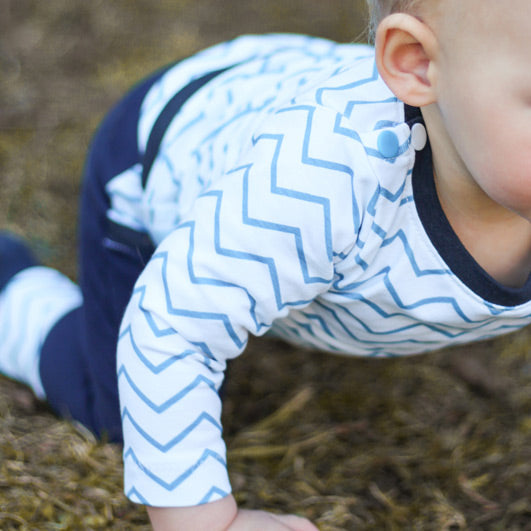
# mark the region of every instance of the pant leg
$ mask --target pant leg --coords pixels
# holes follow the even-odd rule
[[[159,72],[135,87],[106,117],[94,139],[85,166],[80,212],[79,247],[80,272],[79,281],[83,297],[83,305],[65,316],[48,335],[41,352],[40,373],[46,396],[52,407],[60,414],[80,421],[99,436],[104,436],[113,441],[122,441],[122,435],[116,372],[116,346],[120,322],[134,284],[154,249],[146,234],[112,224],[106,216],[110,203],[104,187],[112,178],[141,161],[137,145],[137,131],[140,106],[145,94],[163,72]]]

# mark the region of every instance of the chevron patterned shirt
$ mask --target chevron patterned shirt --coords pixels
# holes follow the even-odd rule
[[[531,282],[519,290],[502,287],[477,264],[460,243],[442,212],[433,183],[430,148],[421,117],[396,99],[377,74],[372,48],[292,35],[247,36],[209,49],[171,68],[149,92],[143,104],[138,131],[140,150],[144,150],[155,120],[171,97],[189,82],[211,71],[236,64],[191,95],[168,127],[144,189],[141,183],[141,165],[134,166],[108,183],[111,219],[130,228],[148,231],[158,247],[137,283],[123,320],[118,347],[118,377],[124,432],[125,492],[131,500],[155,506],[189,506],[219,499],[230,492],[220,418],[221,402],[218,393],[226,363],[244,350],[249,334],[263,335],[266,331],[303,346],[352,355],[382,357],[406,355],[493,336],[519,328],[531,321]]]

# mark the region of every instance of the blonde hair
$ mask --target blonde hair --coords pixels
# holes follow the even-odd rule
[[[369,27],[369,36],[371,41],[374,41],[375,32],[381,20],[391,13],[401,12],[412,13],[417,5],[421,3],[422,0],[367,0],[370,18]]]

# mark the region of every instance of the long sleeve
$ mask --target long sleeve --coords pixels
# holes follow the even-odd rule
[[[254,135],[239,164],[196,200],[190,215],[160,245],[138,281],[124,317],[118,347],[118,371],[124,433],[125,491],[132,500],[159,506],[187,506],[211,501],[230,493],[220,421],[221,405],[217,392],[222,382],[226,361],[240,354],[245,347],[249,333],[261,335],[293,308],[303,308],[329,288],[334,278],[335,249],[343,247],[355,237],[352,227],[333,219],[336,214],[353,220],[351,152],[330,142],[324,131],[332,131],[336,113],[305,105],[294,105],[270,115],[259,132]],[[334,242],[334,225],[348,227]]]

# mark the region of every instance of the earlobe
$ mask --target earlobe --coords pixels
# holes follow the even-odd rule
[[[437,42],[434,33],[426,24],[411,15],[403,14],[392,14],[385,18],[379,25],[376,35],[376,58],[380,74],[390,89],[400,100],[409,105],[420,107],[431,104],[436,100],[435,79]]]

